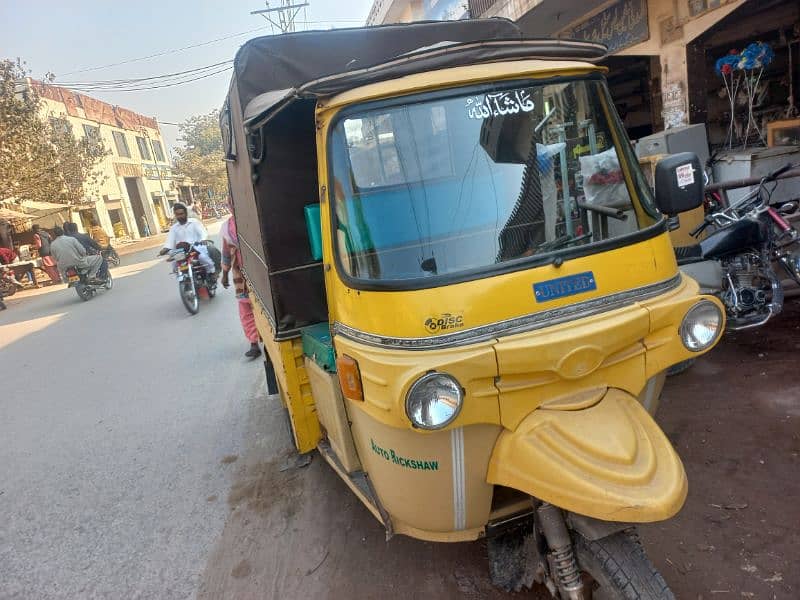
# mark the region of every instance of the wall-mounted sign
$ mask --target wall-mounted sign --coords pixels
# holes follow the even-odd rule
[[[561,32],[560,37],[570,38],[601,43],[608,47],[609,53],[613,53],[649,39],[647,0],[621,0],[605,9],[582,23],[574,27]]]
[[[158,179],[158,170],[155,165],[147,164],[143,165],[144,172],[144,176],[148,179]]]
[[[688,0],[689,13],[691,17],[695,17],[729,3],[731,0]]]
[[[662,114],[665,129],[674,128],[689,124],[686,112],[686,102],[683,85],[677,81],[671,83],[666,83],[662,88],[662,97],[663,107]]]
[[[114,162],[114,168],[115,174],[120,177],[143,177],[143,170],[141,166],[137,164]]]
[[[159,178],[164,179],[172,179],[171,171],[169,167],[161,166],[159,169],[159,166],[154,164],[143,164],[144,175],[147,179],[158,180]]]

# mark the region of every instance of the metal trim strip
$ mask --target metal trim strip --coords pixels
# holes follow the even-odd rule
[[[361,331],[338,322],[334,323],[334,334],[371,346],[390,349],[425,350],[453,347],[490,340],[497,337],[526,332],[573,320],[592,316],[627,306],[639,301],[653,297],[679,287],[683,275],[679,273],[670,279],[629,290],[608,295],[567,306],[538,312],[458,332],[429,337],[402,338],[378,335]]]
[[[466,498],[464,444],[463,428],[459,427],[451,430],[451,444],[453,467],[454,521],[454,530],[459,531],[466,529]]]

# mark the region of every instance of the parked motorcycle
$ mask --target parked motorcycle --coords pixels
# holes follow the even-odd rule
[[[776,263],[794,280],[800,284],[800,254],[793,248],[798,240],[798,232],[769,201],[772,190],[767,185],[794,166],[788,164],[762,178],[758,187],[753,192],[727,207],[720,207],[706,215],[705,220],[690,234],[695,238],[709,228],[713,231],[696,245],[675,248],[680,269],[699,282],[702,292],[714,294],[724,303],[727,315],[727,329],[733,331],[761,326],[782,310],[784,295],[782,284],[773,267]]]
[[[82,300],[87,301],[96,295],[97,291],[102,289],[111,290],[113,286],[113,279],[109,270],[104,278],[90,278],[87,271],[73,266],[66,269],[65,273],[68,287],[75,289],[77,294]]]
[[[15,279],[13,270],[6,267],[0,267],[0,298],[5,297],[9,297],[15,294],[18,288],[23,286]]]
[[[169,262],[175,262],[175,270],[177,277],[180,297],[186,309],[193,315],[198,313],[200,290],[205,289],[209,298],[213,298],[216,292],[216,276],[208,273],[198,259],[199,254],[195,246],[178,248],[170,251],[167,260]]]

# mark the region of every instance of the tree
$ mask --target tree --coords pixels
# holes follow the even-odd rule
[[[110,152],[105,148],[101,138],[86,137],[75,138],[71,125],[67,119],[61,118],[50,118],[48,126],[48,135],[51,145],[55,151],[56,167],[55,171],[60,187],[59,197],[69,203],[74,204],[80,203],[86,196],[95,192],[107,177],[96,168]]]
[[[182,137],[180,139],[186,147],[176,149],[176,174],[190,178],[198,186],[208,188],[217,196],[223,196],[227,194],[227,180],[222,141],[219,125],[219,111],[215,110],[207,114],[191,117],[178,126]]]
[[[108,153],[100,140],[76,139],[71,124],[66,119],[54,118],[47,120],[42,118],[42,102],[33,86],[28,86],[24,66],[20,61],[0,60],[0,199],[10,198],[74,204],[82,202],[93,187],[101,183],[102,176],[96,168]]]

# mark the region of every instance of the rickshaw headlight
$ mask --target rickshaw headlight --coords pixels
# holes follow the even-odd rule
[[[722,314],[717,305],[712,302],[705,300],[696,304],[687,312],[680,326],[680,334],[682,342],[687,349],[694,352],[698,352],[707,349],[716,341],[720,334],[723,321]]]
[[[458,415],[462,405],[463,395],[462,388],[452,376],[436,372],[432,372],[423,376],[414,383],[409,390],[406,399],[406,414],[414,426],[421,429],[432,430],[443,428],[454,420]]]

